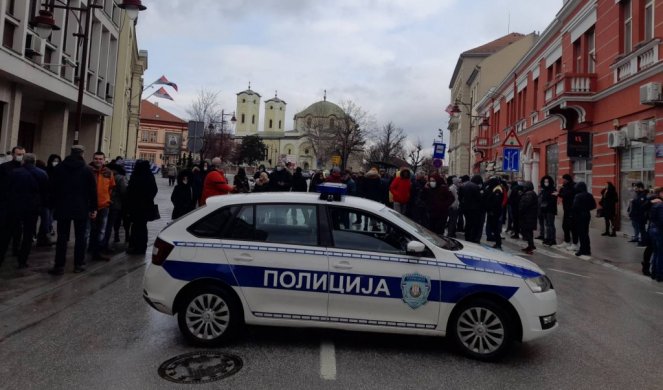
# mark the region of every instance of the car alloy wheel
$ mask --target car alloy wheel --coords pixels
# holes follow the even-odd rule
[[[196,344],[204,346],[216,345],[227,339],[241,319],[240,311],[232,295],[223,289],[212,287],[207,287],[189,295],[179,311],[178,316],[178,324],[183,335],[188,339]]]
[[[481,299],[470,302],[459,309],[453,319],[452,326],[452,336],[456,344],[463,353],[476,359],[490,361],[501,357],[510,347],[513,338],[512,333],[511,318],[501,306],[489,300]]]

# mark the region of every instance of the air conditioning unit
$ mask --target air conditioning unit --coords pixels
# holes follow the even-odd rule
[[[662,84],[658,82],[651,82],[646,84],[645,84],[640,87],[640,104],[652,104],[663,103]]]
[[[627,139],[626,134],[622,131],[612,131],[608,133],[608,147],[611,148],[622,148],[626,147],[627,143]]]
[[[44,48],[43,40],[35,35],[29,35],[29,40],[27,43],[25,53],[26,51],[26,55],[37,56],[42,56]]]
[[[627,129],[628,133],[628,139],[635,141],[646,141],[651,139],[651,134],[648,121],[636,121],[628,123]]]

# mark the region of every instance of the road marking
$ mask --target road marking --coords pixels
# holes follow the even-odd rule
[[[583,275],[578,274],[569,272],[556,269],[548,268],[548,270],[557,272],[571,275],[576,276],[583,278],[591,279],[590,278],[590,277]]]
[[[320,354],[320,374],[322,379],[327,380],[336,380],[336,369],[335,348],[333,343],[329,341],[323,341],[321,345]]]
[[[568,257],[566,256],[560,255],[551,251],[550,251],[543,249],[536,249],[535,252],[552,258],[563,259]]]

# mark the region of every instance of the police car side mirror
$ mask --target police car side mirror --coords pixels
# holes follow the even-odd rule
[[[407,245],[407,253],[410,254],[420,254],[424,252],[426,248],[426,246],[422,243],[418,241],[410,241]]]

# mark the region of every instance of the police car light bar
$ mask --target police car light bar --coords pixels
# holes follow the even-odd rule
[[[320,200],[326,200],[330,202],[335,201],[340,201],[342,196],[347,195],[347,185],[339,183],[323,183],[317,186],[317,190],[320,194]]]

